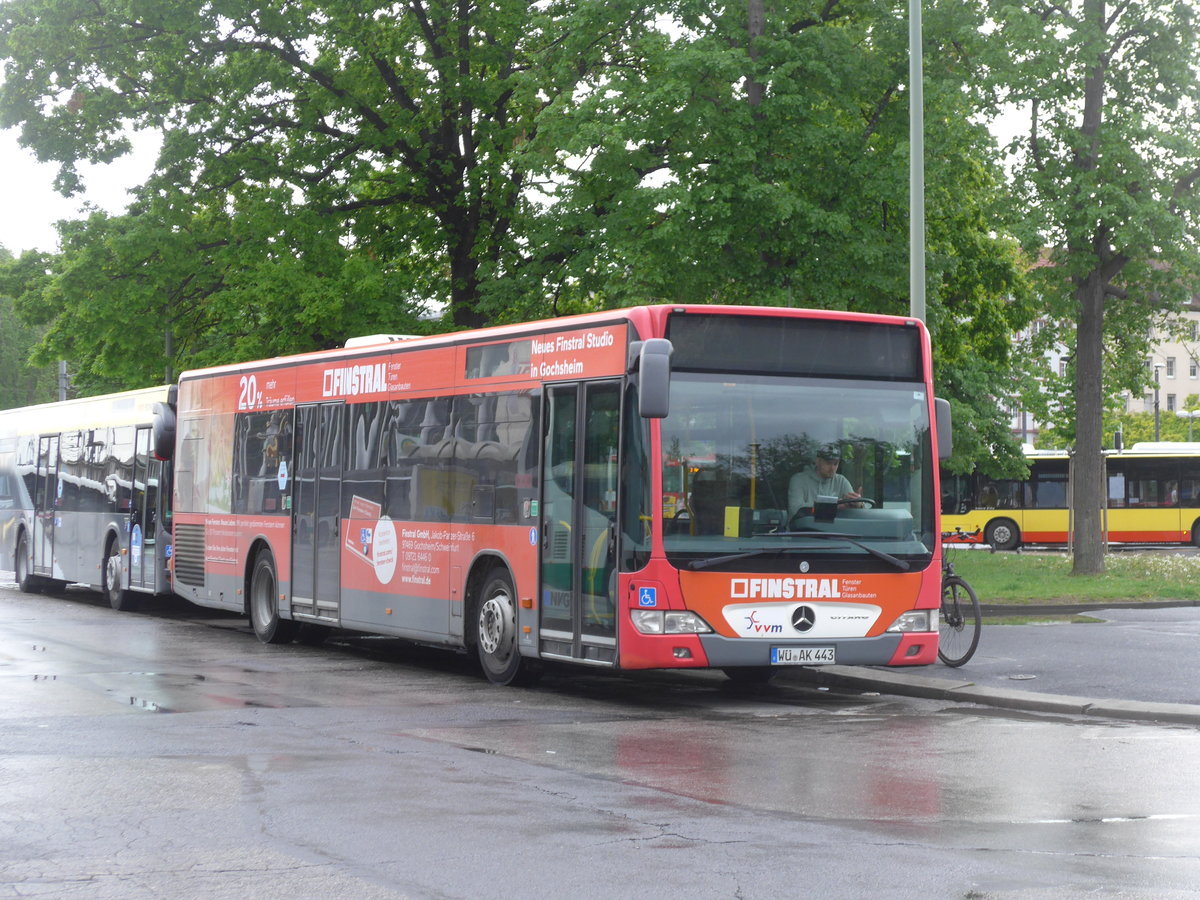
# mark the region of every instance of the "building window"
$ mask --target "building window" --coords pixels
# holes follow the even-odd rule
[[[1176,410],[1176,394],[1167,394],[1167,411],[1172,412]]]
[[[1189,334],[1190,340],[1196,340],[1198,336],[1198,322],[1194,319],[1189,320]]]
[[[1067,361],[1064,359],[1060,359],[1058,362],[1058,372],[1059,376],[1064,377],[1067,375]]]
[[[1174,356],[1166,358],[1166,377],[1170,378],[1174,378],[1176,373],[1176,358]]]
[[[1153,398],[1151,394],[1145,394],[1144,397],[1144,411],[1149,412],[1153,410]]]
[[[1200,365],[1198,365],[1197,361],[1193,359],[1194,360],[1189,361],[1189,378],[1196,379],[1200,373]]]

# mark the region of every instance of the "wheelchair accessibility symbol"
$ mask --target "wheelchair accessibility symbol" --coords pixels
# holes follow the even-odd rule
[[[638,601],[640,607],[657,607],[657,589],[653,587],[640,587]]]

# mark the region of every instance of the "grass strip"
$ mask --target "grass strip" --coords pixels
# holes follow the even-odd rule
[[[1078,576],[1072,574],[1072,559],[1064,552],[994,553],[988,550],[955,547],[948,550],[957,573],[969,581],[983,604],[1034,605],[1117,602],[1200,602],[1200,557],[1170,552],[1119,552],[1106,555],[1106,572],[1100,575]]]

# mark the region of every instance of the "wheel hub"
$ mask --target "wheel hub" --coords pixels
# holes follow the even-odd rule
[[[486,653],[491,654],[510,644],[515,620],[511,598],[505,593],[498,593],[488,598],[481,607],[479,618],[479,638],[481,646]]]

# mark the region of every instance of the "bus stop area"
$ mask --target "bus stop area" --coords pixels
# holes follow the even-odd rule
[[[975,656],[959,669],[938,664],[913,669],[834,666],[804,669],[787,677],[822,685],[1048,714],[1101,717],[1110,719],[1200,725],[1200,676],[1194,664],[1200,630],[1200,607],[1190,604],[1175,606],[1096,606],[1085,610],[1085,623],[996,625],[985,622]]]

